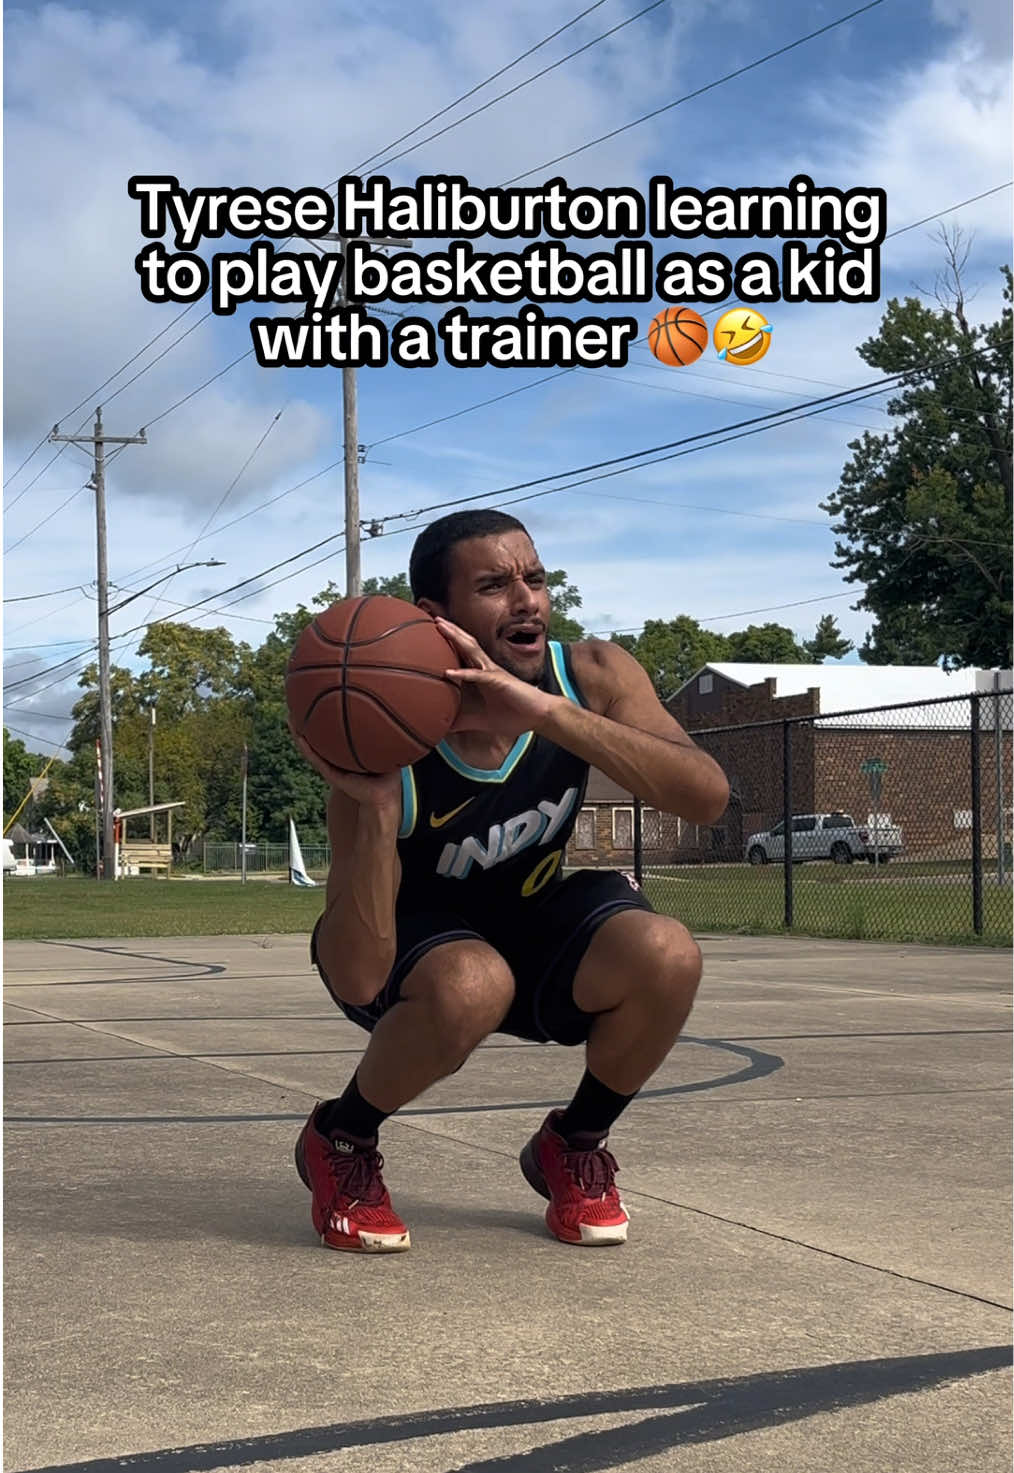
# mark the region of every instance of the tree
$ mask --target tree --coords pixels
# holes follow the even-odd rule
[[[809,659],[808,651],[796,639],[791,630],[784,626],[771,622],[760,625],[750,625],[744,630],[731,633],[727,637],[730,660],[754,663],[806,663]]]
[[[827,658],[836,659],[842,658],[854,648],[853,642],[845,639],[834,615],[826,614],[819,619],[813,640],[803,641],[803,648],[812,662],[820,664]]]
[[[399,598],[411,603],[413,599],[407,573],[402,572],[392,576],[380,578],[372,577],[363,582],[363,594],[368,595],[382,595]]]
[[[150,625],[137,652],[150,661],[150,669],[137,679],[137,696],[144,705],[155,704],[161,717],[170,720],[202,708],[212,699],[226,695],[235,689],[244,647],[236,645],[228,631],[221,627],[205,629],[169,621]]]
[[[866,585],[858,607],[871,610],[876,622],[860,654],[871,663],[930,663],[942,659],[947,667],[1010,665],[1012,601],[1010,538],[1012,494],[1011,271],[1003,267],[1006,305],[996,322],[974,326],[968,320],[962,274],[967,252],[959,231],[942,234],[947,265],[936,283],[936,308],[916,297],[890,300],[878,334],[858,349],[865,362],[887,373],[905,373],[901,389],[886,407],[903,422],[885,435],[865,434],[849,446],[853,456],[843,469],[839,486],[822,505],[836,520],[836,567],[848,569],[846,580]]]
[[[577,587],[567,581],[567,573],[561,569],[547,572],[547,587],[549,592],[551,611],[548,632],[549,638],[565,642],[576,642],[583,639],[585,632],[581,623],[569,616],[570,609],[582,607],[582,599]]]
[[[22,740],[11,736],[5,726],[3,732],[3,803],[5,824],[29,792],[32,778],[39,775],[47,760],[29,752]]]
[[[703,629],[693,617],[683,614],[671,620],[648,620],[639,636],[611,635],[612,642],[619,643],[637,659],[650,676],[660,699],[666,700],[701,666],[712,661],[730,659],[728,636]]]

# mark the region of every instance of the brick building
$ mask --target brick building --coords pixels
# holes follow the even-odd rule
[[[970,854],[971,793],[970,692],[992,692],[993,672],[966,670],[947,673],[936,667],[870,667],[854,665],[758,665],[724,661],[703,667],[666,703],[674,716],[719,762],[730,781],[731,801],[718,825],[701,826],[646,808],[641,812],[645,863],[741,861],[746,838],[781,818],[783,810],[783,721],[792,718],[821,718],[793,723],[791,734],[791,806],[794,813],[844,811],[863,824],[872,816],[871,784],[862,764],[878,757],[885,764],[879,801],[881,818],[902,826],[906,857],[946,859]],[[633,867],[633,797],[605,775],[593,770],[566,860],[569,865]],[[1005,811],[1006,839],[1011,839],[1011,696],[1000,701],[1000,752],[996,751],[993,698],[980,702],[980,774],[984,856],[995,855],[999,806]],[[951,697],[946,704],[860,713],[866,708],[938,700]],[[1000,689],[1011,691],[1010,671],[1000,673]],[[1000,804],[996,776],[996,755],[1000,755]]]
[[[730,782],[731,804],[717,825],[705,829],[670,817],[663,818],[663,848],[679,861],[741,860],[745,839],[783,816],[783,725],[788,718],[812,717],[791,726],[791,808],[794,813],[844,811],[865,824],[876,808],[882,819],[902,826],[906,858],[946,859],[970,854],[971,787],[970,693],[981,692],[979,770],[984,855],[996,854],[997,833],[1002,823],[1010,840],[1011,782],[1011,697],[993,699],[994,673],[970,669],[947,673],[936,667],[832,665],[758,665],[720,662],[698,670],[666,704],[673,714],[721,764]],[[877,760],[885,765],[876,800],[865,765]],[[1011,692],[1012,674],[999,671],[1001,691]]]

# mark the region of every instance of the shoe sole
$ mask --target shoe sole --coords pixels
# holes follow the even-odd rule
[[[546,1224],[551,1234],[559,1241],[571,1246],[593,1246],[597,1247],[618,1245],[627,1241],[628,1222],[605,1226],[580,1224],[578,1237],[570,1235],[568,1230],[559,1225],[551,1205],[546,1214]],[[519,1157],[520,1166],[527,1183],[541,1196],[551,1203],[551,1196],[535,1153],[535,1138],[533,1137],[522,1150]]]
[[[411,1246],[410,1234],[407,1230],[403,1233],[394,1235],[377,1234],[362,1231],[354,1237],[343,1237],[343,1241],[332,1241],[324,1234],[318,1235],[322,1247],[335,1251],[366,1253],[393,1253],[407,1251]],[[312,1188],[305,1165],[302,1134],[295,1145],[294,1156],[297,1171],[303,1183],[312,1195]]]
[[[519,1162],[523,1175],[530,1186],[540,1195],[547,1200],[551,1200],[551,1195],[546,1184],[545,1177],[538,1163],[535,1151],[535,1137],[532,1137],[522,1150],[519,1157]]]

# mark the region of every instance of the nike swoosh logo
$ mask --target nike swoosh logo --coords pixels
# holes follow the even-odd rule
[[[445,825],[468,806],[475,798],[470,798],[449,812],[439,817],[431,813],[429,820],[431,828],[437,829]]]

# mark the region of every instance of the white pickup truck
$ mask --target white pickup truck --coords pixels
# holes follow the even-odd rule
[[[882,864],[902,853],[902,830],[882,814],[875,823],[857,825],[850,814],[836,813],[793,815],[792,820],[792,861],[829,860],[841,864],[851,864],[856,858]],[[745,842],[744,856],[752,865],[785,860],[784,821],[779,821],[769,830],[750,835]]]

